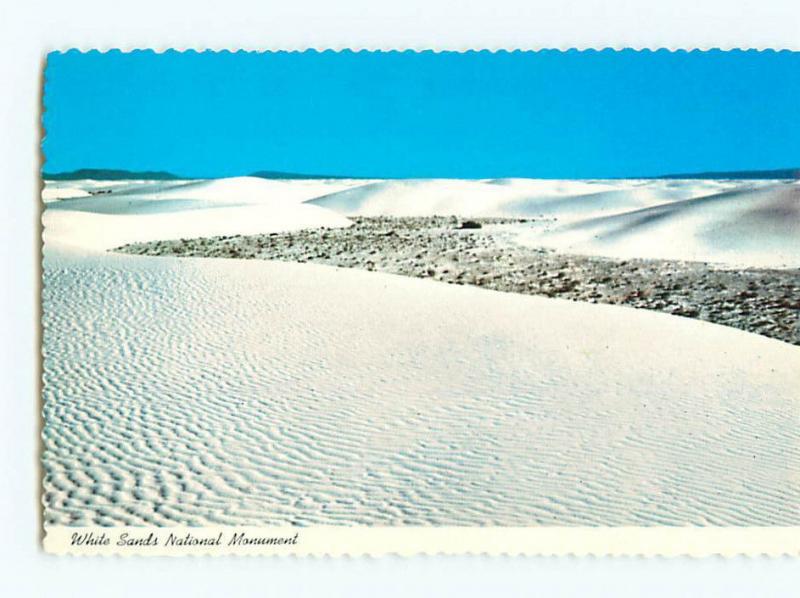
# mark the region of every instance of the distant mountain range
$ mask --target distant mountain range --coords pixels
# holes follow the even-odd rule
[[[46,180],[60,181],[71,180],[173,180],[202,179],[208,177],[186,177],[163,171],[135,171],[119,169],[80,169],[72,171],[57,173],[42,172],[42,178]],[[267,179],[347,179],[364,177],[356,177],[333,175],[305,174],[276,171],[259,171],[247,175],[249,176]]]
[[[655,177],[646,177],[648,178],[671,179],[767,179],[796,179],[800,178],[800,168],[789,168],[785,169],[761,170],[717,172],[706,172],[683,174],[672,174]]]
[[[80,169],[74,171],[58,173],[42,173],[42,179],[58,181],[86,179],[93,180],[178,180],[203,177],[185,177],[162,171],[133,171],[118,169]],[[785,169],[694,173],[680,174],[672,174],[642,178],[663,179],[800,179],[800,168],[789,168]],[[267,179],[357,179],[366,177],[333,175],[305,174],[276,171],[260,171],[249,174],[250,176]]]
[[[58,173],[42,173],[42,178],[46,180],[77,180],[81,179],[96,180],[179,180],[184,178],[165,171],[136,171],[108,169],[80,169],[74,171]]]
[[[83,168],[67,172],[42,172],[42,178],[48,181],[75,181],[79,179],[86,179],[94,181],[119,181],[141,179],[153,181],[170,181],[184,179],[186,178],[161,170],[145,170],[141,171],[125,170],[115,170],[104,168]]]

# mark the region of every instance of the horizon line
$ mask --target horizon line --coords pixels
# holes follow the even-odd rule
[[[240,174],[189,176],[166,170],[134,170],[123,168],[97,168],[87,167],[57,172],[47,172],[43,167],[40,171],[41,180],[126,180],[130,179],[171,180],[211,180],[229,178],[248,177],[278,180],[319,180],[340,179],[363,180],[431,180],[444,179],[467,180],[502,179],[563,180],[579,180],[694,179],[773,179],[777,180],[800,179],[800,166],[782,168],[705,171],[632,176],[588,176],[574,177],[502,175],[467,177],[437,176],[378,176],[305,173],[301,172],[262,170]]]

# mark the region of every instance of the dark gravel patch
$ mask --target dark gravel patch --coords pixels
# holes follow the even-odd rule
[[[649,309],[725,325],[800,345],[800,269],[724,269],[706,263],[663,260],[624,260],[557,253],[551,250],[514,245],[498,234],[507,224],[516,224],[525,220],[490,218],[421,217],[417,218],[359,217],[349,229],[314,229],[278,234],[173,240],[126,245],[115,250],[131,254],[278,260],[317,263],[379,271],[438,280],[453,284],[468,284],[495,290]]]

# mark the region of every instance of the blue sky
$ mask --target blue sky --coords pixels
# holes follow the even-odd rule
[[[259,53],[66,52],[49,54],[45,77],[45,172],[61,172],[81,168],[164,170],[187,176],[233,176],[261,170],[378,177],[512,177],[577,178],[640,176],[702,171],[800,167],[800,52],[571,52],[369,53],[357,52]]]

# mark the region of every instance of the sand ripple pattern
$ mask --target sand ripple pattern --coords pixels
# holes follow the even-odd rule
[[[364,524],[382,525],[799,525],[800,515],[800,348],[712,324],[619,307],[571,303],[318,265],[248,261],[103,256],[74,258],[49,256],[45,261],[44,311],[45,521],[48,525]]]

